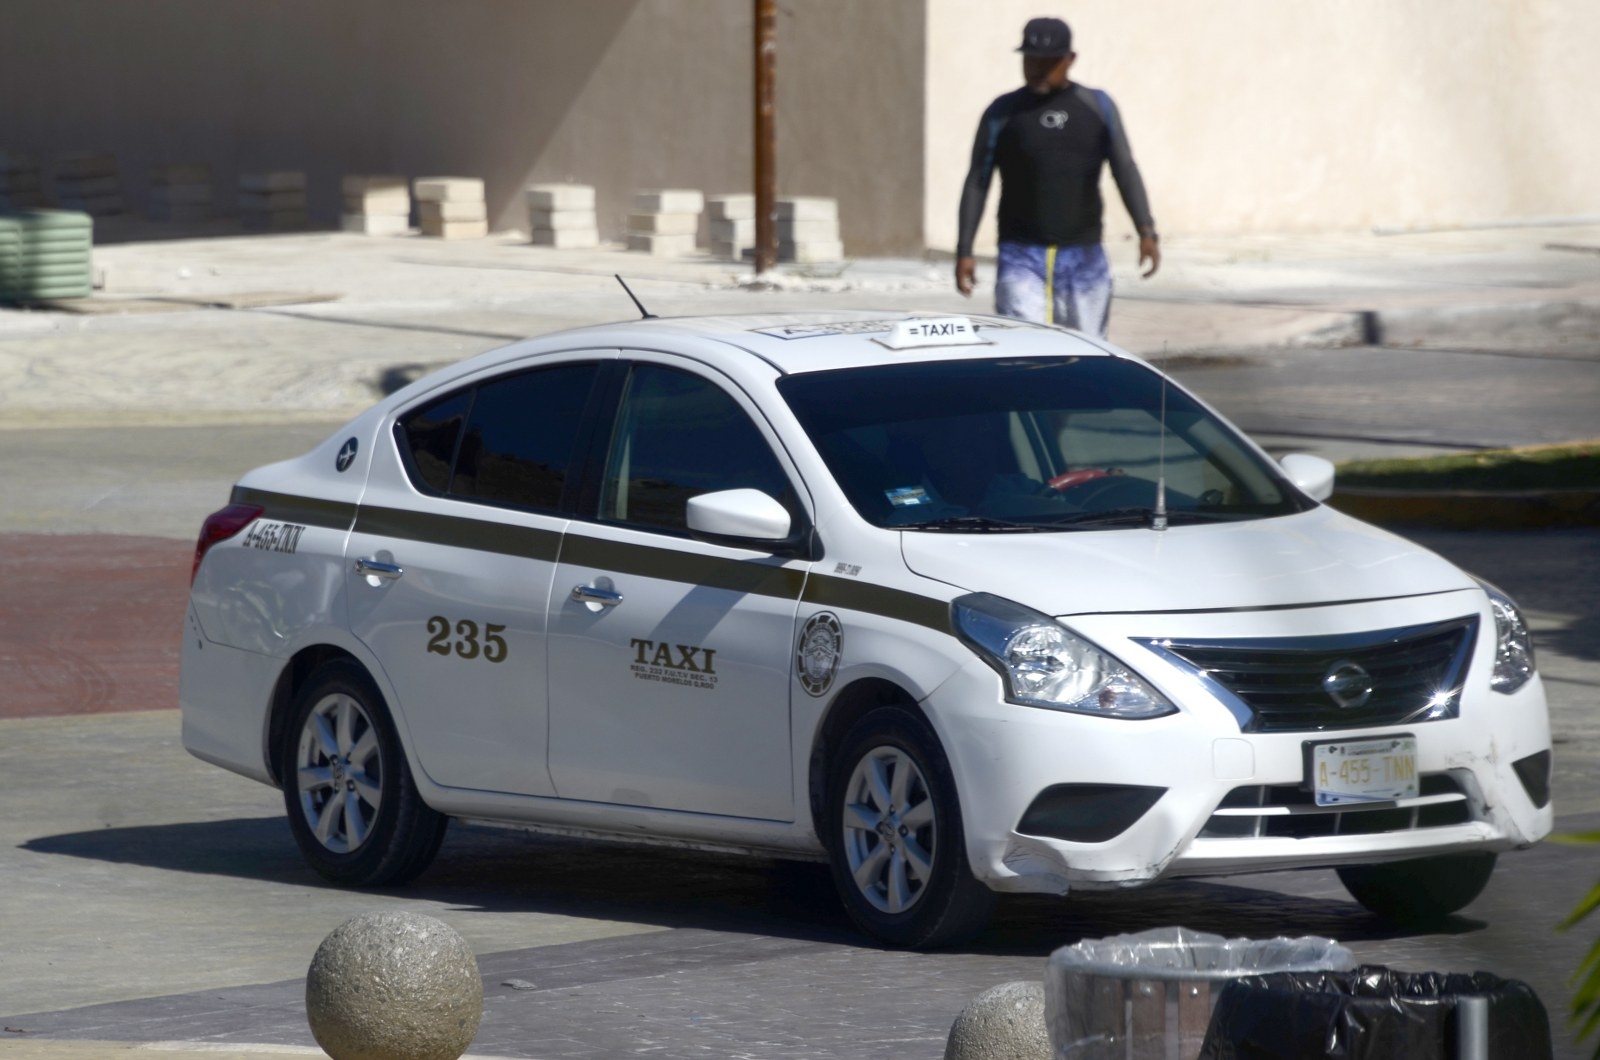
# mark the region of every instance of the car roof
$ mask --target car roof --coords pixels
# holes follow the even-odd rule
[[[707,340],[726,351],[743,350],[785,374],[939,359],[975,359],[999,356],[1116,356],[1120,351],[1080,332],[1003,317],[866,310],[838,310],[789,313],[657,318],[579,328],[536,339],[541,352],[578,345],[621,348],[685,350],[687,344],[708,355]],[[529,352],[527,345],[519,344],[507,351]]]

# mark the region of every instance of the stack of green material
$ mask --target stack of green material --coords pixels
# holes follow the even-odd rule
[[[0,303],[20,300],[19,292],[20,284],[21,225],[16,217],[0,215]]]
[[[35,301],[88,297],[92,290],[91,252],[93,237],[93,223],[90,215],[82,212],[58,210],[34,210],[17,213],[21,237],[19,272],[19,293],[14,300]]]

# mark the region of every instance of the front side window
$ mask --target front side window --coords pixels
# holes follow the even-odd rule
[[[1132,361],[1106,356],[942,361],[884,365],[787,376],[777,385],[858,513],[877,526],[910,529],[1094,529],[1149,523],[1161,482],[1171,525],[1283,515],[1312,506],[1231,429],[1153,371]]]
[[[598,366],[591,364],[571,364],[507,375],[443,398],[405,416],[396,427],[411,479],[425,491],[496,505],[539,510],[558,509],[571,465],[578,430]]]
[[[765,438],[741,406],[725,390],[701,376],[657,365],[638,364],[630,372],[610,445],[600,513],[602,520],[678,532],[685,531],[688,498],[704,493],[740,488],[756,488],[792,507],[789,481]]]

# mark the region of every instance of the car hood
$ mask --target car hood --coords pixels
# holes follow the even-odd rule
[[[972,591],[993,593],[1053,616],[1115,612],[1128,613],[1240,609],[1312,605],[1410,596],[1472,588],[1474,580],[1442,558],[1405,540],[1324,507],[1291,516],[1222,524],[1175,526],[1162,533],[1142,528],[1051,533],[902,533],[902,551],[909,569],[918,574]]]

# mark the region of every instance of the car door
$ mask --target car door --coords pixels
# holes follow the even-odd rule
[[[439,785],[519,794],[554,795],[546,763],[547,721],[545,634],[552,574],[567,516],[561,514],[585,409],[599,369],[592,353],[585,359],[500,374],[426,402],[396,418],[395,448],[371,474],[347,553],[351,623],[354,633],[373,651],[393,687],[401,720],[424,773]]]
[[[688,497],[724,489],[757,488],[784,502],[797,522],[807,519],[792,470],[748,398],[705,368],[640,357],[627,370],[591,518],[573,522],[563,543],[551,599],[550,654],[550,771],[563,798],[774,820],[794,818],[789,690],[795,616],[807,565],[802,559],[693,539],[685,528]]]

